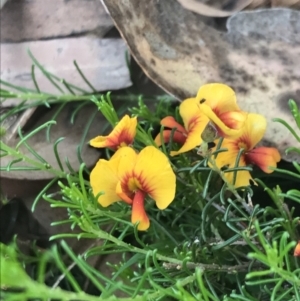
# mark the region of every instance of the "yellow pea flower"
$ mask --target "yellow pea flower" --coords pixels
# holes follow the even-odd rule
[[[97,148],[103,148],[107,147],[115,150],[121,147],[131,145],[133,142],[135,135],[136,135],[137,119],[136,117],[131,118],[127,115],[125,115],[115,127],[109,135],[105,136],[98,136],[91,140],[90,141],[90,145]]]
[[[220,168],[227,166],[232,169],[235,165],[237,156],[240,150],[243,149],[243,151],[239,162],[239,166],[245,166],[251,164],[257,165],[259,167],[266,173],[271,173],[274,171],[270,167],[276,167],[281,158],[277,149],[269,147],[255,147],[263,137],[266,130],[267,123],[265,118],[262,115],[249,113],[248,115],[241,133],[239,137],[234,139],[224,139],[221,147],[226,149],[228,151],[220,152],[215,159],[216,165]],[[247,186],[252,178],[249,171],[237,171],[235,187]],[[233,180],[234,172],[229,172],[224,174],[229,183],[233,184]]]
[[[247,115],[246,113],[241,111],[237,105],[234,91],[229,87],[223,84],[207,84],[200,88],[196,97],[187,99],[180,104],[179,111],[185,126],[180,125],[173,117],[169,116],[161,120],[161,125],[171,129],[176,128],[174,132],[173,141],[183,145],[178,151],[171,151],[171,157],[191,150],[198,146],[202,143],[201,135],[210,120],[215,124],[218,136],[225,137],[230,137],[238,135]],[[165,143],[169,142],[172,131],[167,129],[163,131],[162,139]],[[154,140],[159,147],[162,143],[160,133]]]
[[[103,207],[107,207],[113,203],[121,200],[132,206],[132,211],[131,220],[133,224],[139,221],[138,230],[146,230],[150,227],[150,222],[144,207],[144,202],[147,195],[155,201],[158,208],[162,210],[168,207],[175,197],[176,179],[175,175],[166,156],[154,146],[146,146],[140,153],[136,153],[132,148],[128,147],[119,148],[109,161],[100,159],[91,173],[90,180],[93,192],[95,196],[102,192],[105,194],[99,196],[98,201]]]
[[[233,138],[240,135],[241,130],[247,117],[247,113],[240,110],[236,102],[236,96],[234,91],[228,86],[224,84],[216,83],[212,83],[204,85],[200,88],[197,94],[196,99],[199,105],[199,109],[201,113],[205,115],[215,125],[217,130],[220,137]]]

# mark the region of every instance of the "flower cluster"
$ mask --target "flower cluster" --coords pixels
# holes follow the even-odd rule
[[[160,150],[153,146],[147,146],[138,153],[132,146],[136,134],[137,118],[131,118],[126,114],[108,136],[98,136],[90,141],[90,145],[97,147],[108,147],[116,151],[110,160],[100,159],[92,171],[90,177],[90,181],[93,192],[102,206],[106,207],[117,201],[122,201],[128,204],[132,207],[132,211],[131,220],[134,224],[138,222],[138,230],[148,230],[150,223],[143,204],[147,195],[156,202],[156,206],[162,210],[168,207],[175,197],[176,178],[168,159]]]
[[[154,139],[156,143],[159,147],[163,142],[168,143],[172,137],[172,141],[181,145],[178,151],[171,151],[170,155],[174,156],[192,150],[201,145],[211,142],[218,144],[218,139],[223,138],[222,147],[228,151],[220,152],[212,158],[219,169],[226,167],[230,168],[237,167],[236,163],[239,153],[241,153],[238,166],[242,167],[250,164],[254,164],[261,168],[265,173],[271,173],[280,160],[280,155],[277,149],[268,147],[255,147],[262,139],[266,130],[267,123],[264,117],[260,114],[248,113],[241,110],[236,103],[236,97],[234,91],[226,85],[217,83],[213,83],[202,86],[199,90],[196,97],[187,99],[180,104],[179,111],[183,121],[183,126],[172,117],[168,116],[161,120],[161,123],[166,129]],[[232,184],[236,187],[247,186],[252,178],[250,174],[246,169],[237,171],[234,184],[234,173],[230,172],[224,173],[224,177]],[[212,153],[216,149],[212,148]]]
[[[92,171],[90,177],[90,181],[93,192],[101,206],[106,207],[118,201],[123,201],[132,207],[131,221],[138,224],[138,230],[148,230],[150,222],[145,210],[145,198],[148,196],[156,202],[156,206],[161,210],[167,208],[174,199],[176,186],[176,178],[168,159],[158,148],[163,143],[172,141],[180,145],[180,149],[171,151],[170,155],[174,156],[199,148],[205,157],[208,153],[209,164],[212,168],[216,167],[220,171],[224,168],[242,167],[252,164],[259,166],[264,172],[271,173],[280,159],[280,155],[277,149],[265,147],[256,147],[265,134],[267,122],[262,115],[242,111],[237,105],[234,91],[226,85],[216,83],[202,86],[195,97],[184,100],[179,107],[179,112],[183,121],[183,125],[176,121],[174,117],[168,116],[162,119],[160,124],[164,126],[163,130],[155,139],[156,146],[146,146],[139,152],[132,147],[136,135],[137,127],[137,118],[126,115],[118,123],[109,135],[96,137],[90,141],[90,146],[102,148],[106,147],[115,151],[110,160],[100,159]],[[224,177],[228,182],[236,187],[248,186],[252,178],[248,170],[239,170],[235,172],[225,172]],[[207,152],[208,146],[212,141],[216,145],[221,143],[223,151],[215,152],[216,146]]]

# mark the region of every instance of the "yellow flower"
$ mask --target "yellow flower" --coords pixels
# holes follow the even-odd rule
[[[239,151],[243,148],[243,152],[240,158],[239,166],[245,166],[250,164],[254,164],[261,168],[266,173],[271,173],[274,171],[270,167],[275,168],[280,160],[280,154],[276,148],[262,147],[254,148],[263,137],[266,130],[266,120],[262,115],[249,113],[246,120],[240,136],[235,139],[224,139],[221,147],[227,149],[227,151],[218,153],[217,157],[215,159],[216,165],[220,168],[227,166],[232,169],[235,165]],[[247,186],[252,178],[248,171],[237,171],[236,178],[235,187]],[[229,172],[224,174],[229,183],[233,184],[234,172]]]
[[[204,129],[209,121],[209,119],[199,111],[197,101],[194,97],[183,101],[180,106],[179,111],[184,123],[184,127],[177,122],[173,117],[169,116],[165,118],[161,121],[161,125],[172,129],[177,128],[174,132],[173,141],[183,145],[178,151],[171,151],[171,157],[191,150],[200,145],[202,141],[201,134]],[[172,130],[163,130],[163,138],[165,143],[169,142],[171,136]],[[161,138],[159,133],[155,139],[156,144],[159,146],[161,145]]]
[[[168,207],[173,200],[175,195],[176,179],[167,157],[160,151],[152,146],[146,146],[138,155],[131,147],[123,147],[117,150],[109,161],[100,159],[91,173],[90,178],[91,187],[95,196],[101,192],[105,193],[99,196],[98,201],[103,207],[107,207],[113,203],[121,200],[132,206],[132,213],[131,220],[133,224],[139,221],[138,230],[146,230],[150,227],[150,222],[144,208],[144,200],[147,194],[156,202],[157,207],[162,210]]]
[[[207,84],[200,88],[196,97],[187,99],[180,104],[179,111],[184,123],[184,127],[177,122],[173,117],[169,116],[165,118],[161,121],[161,125],[167,128],[177,128],[174,132],[173,141],[183,145],[178,151],[171,151],[171,157],[191,150],[198,146],[202,143],[201,135],[210,120],[215,124],[219,136],[235,136],[240,133],[240,129],[244,123],[247,113],[241,112],[236,103],[236,99],[234,91],[228,86],[221,84]],[[170,130],[163,130],[163,139],[165,143],[169,142],[172,131]],[[159,147],[162,143],[160,133],[154,140]]]
[[[233,138],[240,135],[241,129],[244,123],[247,116],[247,113],[241,111],[236,102],[236,96],[234,91],[228,86],[224,84],[216,83],[211,83],[203,86],[199,89],[196,97],[201,113],[205,115],[211,122],[213,122],[217,129],[219,137]]]
[[[113,149],[117,149],[121,147],[131,145],[133,142],[135,135],[136,135],[137,119],[136,117],[131,118],[127,115],[125,115],[115,127],[109,135],[105,136],[98,136],[90,141],[90,145],[97,148],[103,148],[108,147]]]

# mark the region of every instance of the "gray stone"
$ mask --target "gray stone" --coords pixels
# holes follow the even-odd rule
[[[31,68],[32,62],[27,52],[28,48],[36,58],[47,70],[72,84],[89,92],[93,92],[84,81],[77,71],[72,60],[76,60],[81,70],[97,91],[117,90],[131,85],[130,74],[126,62],[126,55],[127,47],[123,40],[119,39],[101,39],[94,37],[80,37],[76,38],[70,38],[18,43],[1,44],[1,79],[15,85],[21,86],[26,88],[35,89],[34,83],[31,78]],[[37,67],[35,74],[41,91],[56,94],[61,94],[42,73]],[[16,105],[20,100],[9,99],[3,103],[6,106]],[[64,88],[65,93],[71,93]],[[7,89],[3,84],[2,88]],[[65,87],[61,83],[60,87]]]
[[[113,25],[112,20],[106,12],[99,0],[9,0],[1,11],[1,19],[0,23],[1,29],[1,33],[0,42],[17,42],[27,40],[34,40],[67,36],[77,34],[75,35],[96,31],[98,36],[103,36]]]

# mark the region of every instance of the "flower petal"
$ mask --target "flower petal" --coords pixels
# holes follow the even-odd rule
[[[277,166],[277,162],[279,162],[281,158],[279,151],[275,148],[263,147],[259,147],[250,151],[245,154],[247,163],[255,164],[256,165],[262,169],[265,173],[272,173],[273,171],[274,170],[268,168],[271,167],[276,168]]]
[[[90,145],[97,148],[111,147],[108,144],[107,140],[108,136],[98,136],[90,140]]]
[[[176,143],[183,144],[185,143],[187,137],[182,133],[177,131],[168,130],[164,130],[162,133],[164,143],[166,143],[170,142],[172,136],[172,141]],[[161,138],[161,134],[158,134],[154,140],[157,146],[161,146],[162,144]],[[173,131],[173,135],[172,133]]]
[[[144,193],[141,191],[137,191],[134,198],[132,206],[132,209],[131,222],[134,224],[138,222],[139,222],[138,226],[138,230],[143,231],[147,230],[149,228],[150,224],[149,218],[148,217],[145,211],[144,204],[145,193]]]
[[[175,196],[176,178],[168,159],[163,153],[156,148],[152,146],[147,146],[139,153],[134,170],[134,177],[138,180],[142,187],[141,189],[148,194],[155,201],[158,208],[161,209],[165,209],[173,200]]]
[[[171,129],[176,128],[178,132],[185,133],[186,133],[186,131],[184,127],[176,121],[174,117],[170,116],[166,116],[168,117],[163,118],[160,123],[163,126]]]
[[[241,120],[242,115],[238,116],[238,123],[236,118],[232,118],[233,114],[229,117],[230,116],[224,113],[232,112],[236,112],[236,115],[240,110],[236,102],[236,98],[235,93],[229,86],[222,84],[217,83],[213,83],[202,86],[199,90],[196,98],[200,111],[208,117],[219,129],[219,135],[225,137],[236,137],[240,135],[240,130],[242,125]],[[234,123],[231,122],[234,120]]]
[[[127,203],[131,205],[133,201],[127,194],[123,189],[122,184],[122,183],[123,182],[119,181],[116,186],[116,193],[120,199]]]
[[[237,145],[235,140],[225,139],[224,138],[221,146],[222,150],[223,148],[228,150],[218,153],[216,158],[214,158],[216,165],[220,168],[225,167],[223,166],[229,165],[234,166],[239,152],[239,149]],[[212,152],[216,150],[216,148],[215,146],[212,150]],[[218,140],[214,143],[218,144]]]
[[[294,254],[292,254],[296,257],[300,257],[300,240],[299,240],[294,250]]]
[[[192,125],[190,125],[189,132],[185,142],[181,148],[177,151],[171,151],[170,155],[173,156],[189,151],[200,145],[202,141],[201,135],[205,128],[208,122],[208,119],[199,117],[199,118],[194,121]]]
[[[190,98],[183,101],[180,106],[180,114],[183,120],[184,124],[187,134],[186,140],[183,146],[177,151],[172,151],[170,156],[174,156],[188,151],[193,149],[201,144],[202,140],[201,135],[209,121],[209,119],[199,111],[198,104],[196,98]]]
[[[267,124],[265,117],[259,114],[249,113],[243,126],[241,136],[237,139],[241,142],[239,143],[243,143],[247,146],[245,150],[248,151],[254,148],[257,144],[263,137],[265,133]]]
[[[237,132],[233,134],[232,130],[229,136],[224,132],[223,132],[221,128],[218,127],[219,136],[222,137],[229,138],[233,139],[241,134],[242,130],[242,128],[244,125],[248,115],[248,113],[241,111],[233,111],[229,112],[226,112],[219,115],[220,120],[222,121],[227,128],[231,129],[238,130]]]
[[[122,200],[131,205],[132,201],[128,195],[127,196],[128,191],[124,190],[121,183],[126,183],[128,176],[132,174],[134,165],[136,161],[137,155],[133,149],[129,147],[122,147],[116,151],[109,161],[101,159],[91,173],[90,180],[94,195],[96,195],[101,191],[105,192],[104,196],[100,196],[98,200],[101,205],[105,207],[116,201]]]
[[[224,138],[221,148],[225,148],[228,150],[223,152],[218,153],[216,158],[214,159],[217,166],[220,169],[225,166],[232,168],[236,167],[236,162],[239,151],[238,147],[235,140],[225,139]],[[237,188],[243,186],[248,186],[250,183],[250,179],[252,179],[251,175],[250,175],[249,171],[238,171],[236,175],[235,187]],[[234,172],[227,172],[223,174],[227,180],[230,184],[233,184],[234,176]],[[245,156],[246,155],[242,154],[239,161],[238,166],[241,167],[246,166]]]
[[[236,102],[236,96],[234,91],[228,86],[224,84],[218,83],[212,83],[201,86],[198,92],[196,97],[197,101],[201,108],[201,102],[202,102],[211,108],[217,115],[221,114],[225,112],[234,111],[239,111],[239,108]]]
[[[138,155],[134,149],[130,147],[121,147],[123,148],[119,148],[111,158],[110,160],[115,166],[116,173],[118,177],[118,179],[122,182],[124,182],[125,178],[131,175],[133,171],[134,166],[135,166]]]
[[[115,127],[109,135],[105,136],[98,136],[90,141],[90,145],[98,148],[109,147],[113,149],[116,149],[120,147],[129,145],[133,143],[134,138],[136,134],[137,118],[135,117],[131,118],[127,115],[125,115]]]
[[[90,182],[94,196],[98,195],[101,191],[105,194],[99,196],[98,201],[104,208],[120,200],[119,196],[116,193],[116,187],[118,180],[116,170],[116,166],[109,161],[100,159],[94,168],[91,172],[90,177]]]
[[[185,134],[187,133],[183,126],[176,121],[173,116],[167,116],[161,120],[160,124],[164,126],[165,127],[172,129],[176,128],[173,135],[173,141],[180,144],[184,144],[187,135]],[[170,140],[172,130],[164,130],[162,133],[164,143],[168,143]],[[157,146],[162,146],[161,135],[160,133],[155,137],[155,142]]]
[[[245,170],[246,171],[237,171],[235,184],[234,185],[235,188],[237,188],[250,185],[250,180],[253,180],[251,176],[250,172]],[[233,184],[234,176],[234,172],[226,172],[228,173],[224,173],[224,175],[227,180],[230,184]],[[239,166],[246,166],[243,164],[241,162]],[[254,181],[255,185],[257,184]]]
[[[202,114],[201,113],[199,109],[198,102],[196,98],[190,98],[185,100],[181,103],[179,108],[179,112],[183,120],[186,131],[188,133],[195,122],[197,120],[202,121],[206,125],[209,121],[207,117]]]
[[[221,148],[226,148],[228,151],[218,153],[216,160],[217,166],[222,167],[228,165],[234,164],[237,156],[240,149],[244,149],[245,153],[249,154],[251,150],[256,144],[256,143],[260,141],[264,133],[266,125],[266,120],[262,115],[249,113],[242,129],[241,137],[234,139],[224,139]],[[247,162],[250,161],[245,159]],[[216,145],[218,142],[216,140]]]
[[[245,123],[240,120],[246,119],[244,113],[236,111],[235,112],[234,114],[224,113],[219,115],[219,116],[214,112],[210,106],[205,103],[204,103],[200,105],[200,109],[202,113],[206,116],[217,126],[219,131],[219,135],[224,137],[233,138],[237,137],[241,135],[242,127]],[[222,117],[224,117],[224,120],[222,120]],[[233,128],[230,127],[233,126]]]

